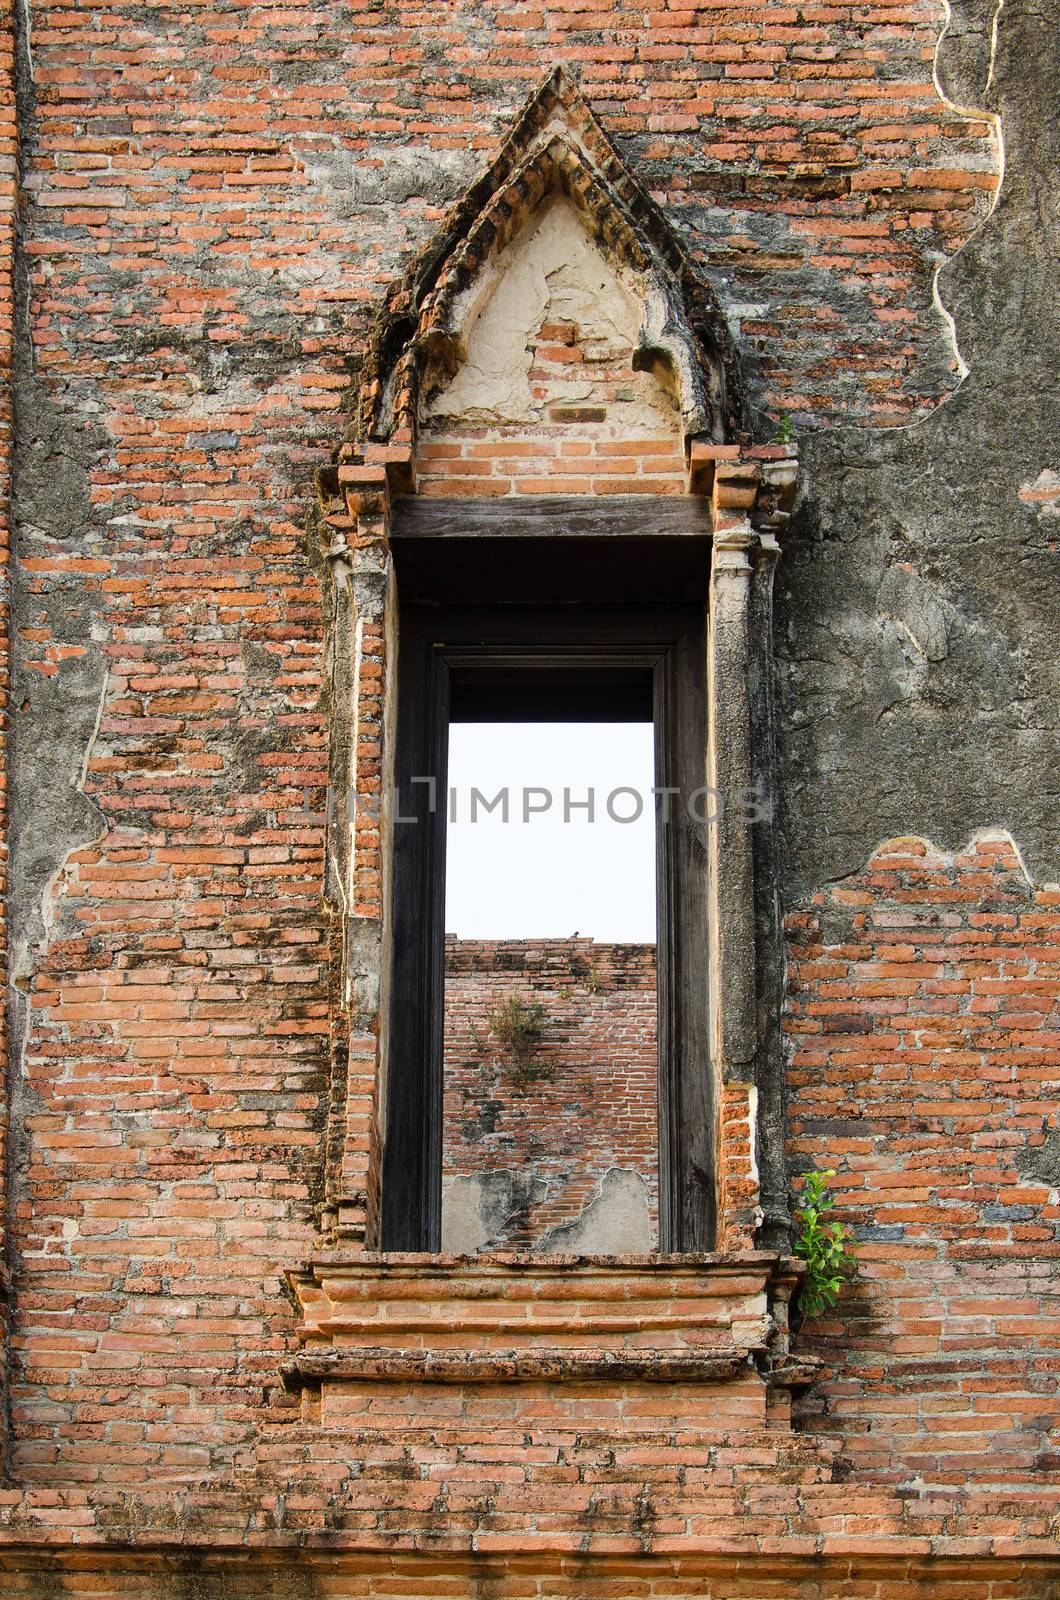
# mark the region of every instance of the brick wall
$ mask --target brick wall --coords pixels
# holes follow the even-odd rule
[[[11,4],[0,5],[0,82],[3,110],[0,114],[0,587],[0,622],[5,640],[10,634],[10,563],[12,536],[13,401],[12,390],[14,347],[15,254],[17,215],[18,130],[14,104],[15,68]],[[0,1416],[0,1461],[6,1465],[7,1433],[8,1236],[8,1097],[0,1091],[0,1247]],[[7,915],[9,818],[8,799],[9,658],[6,650],[0,674],[0,941],[0,967],[6,984],[9,977],[8,919]],[[8,1026],[6,1008],[0,1022],[0,1059],[6,1060],[8,1049]]]
[[[587,437],[585,427],[565,429],[556,425],[529,439],[514,428],[506,430],[510,437],[497,438],[492,430],[468,430],[461,439],[423,443],[417,451],[418,480],[424,496],[504,496],[514,494],[608,495],[651,494],[677,495],[687,492],[687,473],[680,441],[636,438],[621,440]]]
[[[832,1371],[806,1403],[806,1426],[839,1434],[853,1474],[946,1492],[968,1482],[999,1485],[1019,1504],[1018,1484],[1055,1486],[1060,1434],[1055,1264],[1060,1244],[1060,1155],[1055,1124],[1060,1065],[1060,893],[1032,890],[1008,838],[984,838],[962,853],[946,856],[917,839],[894,840],[856,875],[817,895],[811,908],[789,918],[790,1148],[795,1168],[833,1166],[840,1212],[858,1238],[860,1275],[838,1310],[810,1332]]]
[[[552,1231],[576,1223],[600,1192],[610,1173],[636,1174],[643,1191],[643,1221],[654,1245],[658,1235],[657,1017],[654,946],[595,944],[590,940],[484,942],[449,938],[446,949],[445,1087],[443,1181],[514,1172],[521,1190],[520,1199],[490,1241],[510,1248],[541,1247]],[[497,1010],[513,999],[544,1010],[528,1073],[498,1033]]]
[[[992,126],[945,105],[931,80],[940,17],[936,4],[644,6],[339,7],[313,0],[174,11],[118,0],[74,6],[42,0],[22,10],[21,353],[16,612],[11,632],[21,786],[20,949],[30,1027],[8,1074],[19,1133],[11,1161],[13,1487],[0,1493],[7,1585],[14,1594],[145,1592],[144,1564],[159,1595],[198,1589],[201,1551],[298,1551],[274,1592],[299,1594],[344,1538],[356,1545],[355,1574],[321,1578],[333,1593],[477,1593],[582,1594],[589,1552],[613,1594],[677,1595],[708,1581],[758,1600],[790,1582],[815,1595],[942,1592],[936,1554],[955,1541],[953,1595],[1011,1582],[1028,1595],[1050,1536],[1048,1419],[1055,1333],[1039,1285],[1053,1256],[1050,1032],[1041,1009],[1053,905],[1029,901],[1002,859],[878,861],[792,920],[793,1160],[838,1166],[840,1199],[863,1240],[860,1286],[813,1339],[832,1369],[804,1425],[841,1441],[848,1481],[830,1486],[817,1449],[682,1430],[673,1395],[652,1391],[661,1436],[611,1465],[599,1422],[550,1424],[548,1385],[534,1391],[538,1430],[500,1459],[490,1433],[507,1400],[495,1391],[480,1423],[439,1383],[434,1432],[419,1432],[409,1394],[384,1397],[412,1420],[396,1440],[352,1438],[359,1416],[331,1437],[278,1390],[277,1370],[296,1342],[282,1273],[314,1252],[322,1181],[337,933],[323,907],[327,740],[321,583],[304,531],[312,474],[342,436],[352,376],[382,291],[425,241],[547,63],[571,60],[607,129],[718,284],[757,393],[770,416],[886,427],[932,409],[956,377],[952,343],[930,303],[935,263],[972,234],[997,185]],[[531,481],[469,434],[445,460],[488,461],[502,492]],[[8,255],[0,242],[1,361],[11,348]],[[378,908],[382,885],[366,873],[349,909]],[[77,1538],[98,1548],[72,1562],[39,1546]],[[3,71],[11,69],[13,12],[3,6]],[[596,467],[573,478],[601,492],[614,475]],[[1015,1127],[1038,1166],[1015,1167]]]

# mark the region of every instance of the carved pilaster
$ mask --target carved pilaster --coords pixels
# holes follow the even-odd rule
[[[758,1241],[766,1247],[786,1250],[790,1245],[790,1222],[785,1152],[785,1067],[781,1028],[784,976],[782,913],[779,897],[776,830],[774,650],[773,641],[773,577],[781,552],[775,531],[759,527],[750,605],[751,672],[750,685],[753,785],[763,799],[752,834],[754,869],[757,976],[756,1003],[758,1050],[755,1081],[757,1088],[757,1157],[760,1213]]]
[[[336,465],[319,474],[321,540],[331,575],[328,622],[328,675],[331,724],[328,818],[328,892],[341,927],[336,953],[333,1069],[322,1229],[362,1247],[374,1234],[380,1146],[379,1101],[386,1018],[386,899],[391,681],[394,656],[394,582],[389,540],[391,494],[395,481],[403,488],[410,480],[410,452],[389,447],[371,447],[359,456],[347,449]]]
[[[714,1045],[722,1079],[746,1076],[755,1056],[755,960],[753,896],[753,860],[750,830],[742,801],[752,782],[749,665],[750,650],[749,619],[754,537],[749,523],[742,519],[715,528],[712,558],[708,653],[708,781],[717,794],[709,837],[714,977]]]
[[[717,792],[709,836],[713,1055],[719,1113],[718,1206],[721,1246],[742,1247],[758,1236],[782,1248],[788,1235],[783,1143],[783,1067],[780,1032],[782,954],[773,826],[773,716],[772,575],[781,550],[777,535],[790,514],[797,480],[797,463],[780,447],[693,446],[690,469],[697,487],[711,496],[714,526],[708,646],[708,781]]]

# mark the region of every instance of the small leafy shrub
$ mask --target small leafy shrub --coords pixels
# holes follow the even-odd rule
[[[791,444],[794,439],[794,431],[792,419],[790,414],[784,413],[776,425],[775,436],[776,442],[783,444]]]
[[[794,1210],[794,1218],[798,1231],[794,1246],[795,1254],[806,1262],[807,1271],[799,1293],[798,1308],[805,1317],[814,1317],[835,1305],[843,1281],[854,1272],[856,1259],[849,1232],[838,1222],[825,1220],[834,1203],[829,1190],[829,1182],[836,1175],[834,1170],[804,1173],[801,1180],[802,1189]]]
[[[547,1015],[543,1005],[536,1001],[527,1001],[520,996],[511,996],[496,1007],[490,1017],[491,1031],[498,1045],[508,1058],[509,1075],[516,1084],[524,1085],[536,1081],[553,1079],[555,1067],[538,1056],[538,1049],[544,1037]]]

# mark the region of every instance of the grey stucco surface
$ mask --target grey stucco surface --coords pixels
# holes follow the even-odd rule
[[[12,969],[17,981],[23,976],[29,948],[43,938],[48,886],[70,850],[100,835],[103,823],[97,808],[80,792],[84,763],[98,720],[107,671],[96,622],[101,608],[99,592],[76,576],[37,587],[25,564],[58,553],[97,554],[105,531],[94,525],[88,493],[88,473],[104,443],[103,431],[94,423],[94,404],[75,417],[49,400],[43,385],[31,371],[23,344],[17,365],[17,448],[14,483],[19,559],[13,574],[12,609],[15,637],[12,666],[12,756],[14,770],[10,798]],[[44,629],[56,643],[74,647],[49,676],[33,665],[34,650],[20,645],[19,634],[22,629]]]
[[[789,903],[861,866],[876,844],[896,835],[917,834],[953,850],[979,829],[1008,829],[1036,882],[1060,877],[1058,705],[1060,701],[1060,520],[1020,493],[1060,468],[1057,384],[1060,356],[1057,319],[1056,94],[1060,65],[1056,26],[1029,0],[1008,0],[1004,6],[960,4],[939,49],[939,81],[955,102],[1001,115],[1005,174],[996,207],[965,248],[943,266],[938,285],[969,373],[961,387],[922,423],[890,431],[843,430],[813,434],[801,441],[807,486],[776,579],[776,633],[779,680],[779,795],[784,899]]]

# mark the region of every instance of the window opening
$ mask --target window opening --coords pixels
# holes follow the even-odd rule
[[[446,899],[442,1248],[461,1252],[493,1247],[556,1253],[638,1253],[658,1247],[658,1073],[656,967],[656,832],[654,808],[654,730],[652,722],[451,722],[449,731]]]
[[[705,827],[705,613],[702,605],[479,605],[410,602],[400,605],[394,778],[396,799],[390,903],[390,984],[380,1238],[384,1251],[439,1250],[443,1242],[442,1211],[445,1079],[445,900],[451,722],[646,722],[653,729],[656,788],[664,804],[654,806],[657,926],[657,1145],[658,1225],[649,1242],[666,1252],[711,1249],[714,1237],[714,1146],[716,1122],[708,1042],[709,988]],[[577,1247],[555,1228],[547,1230],[549,1251]],[[603,1253],[605,1246],[582,1241],[577,1249]],[[564,933],[586,933],[578,919]]]

